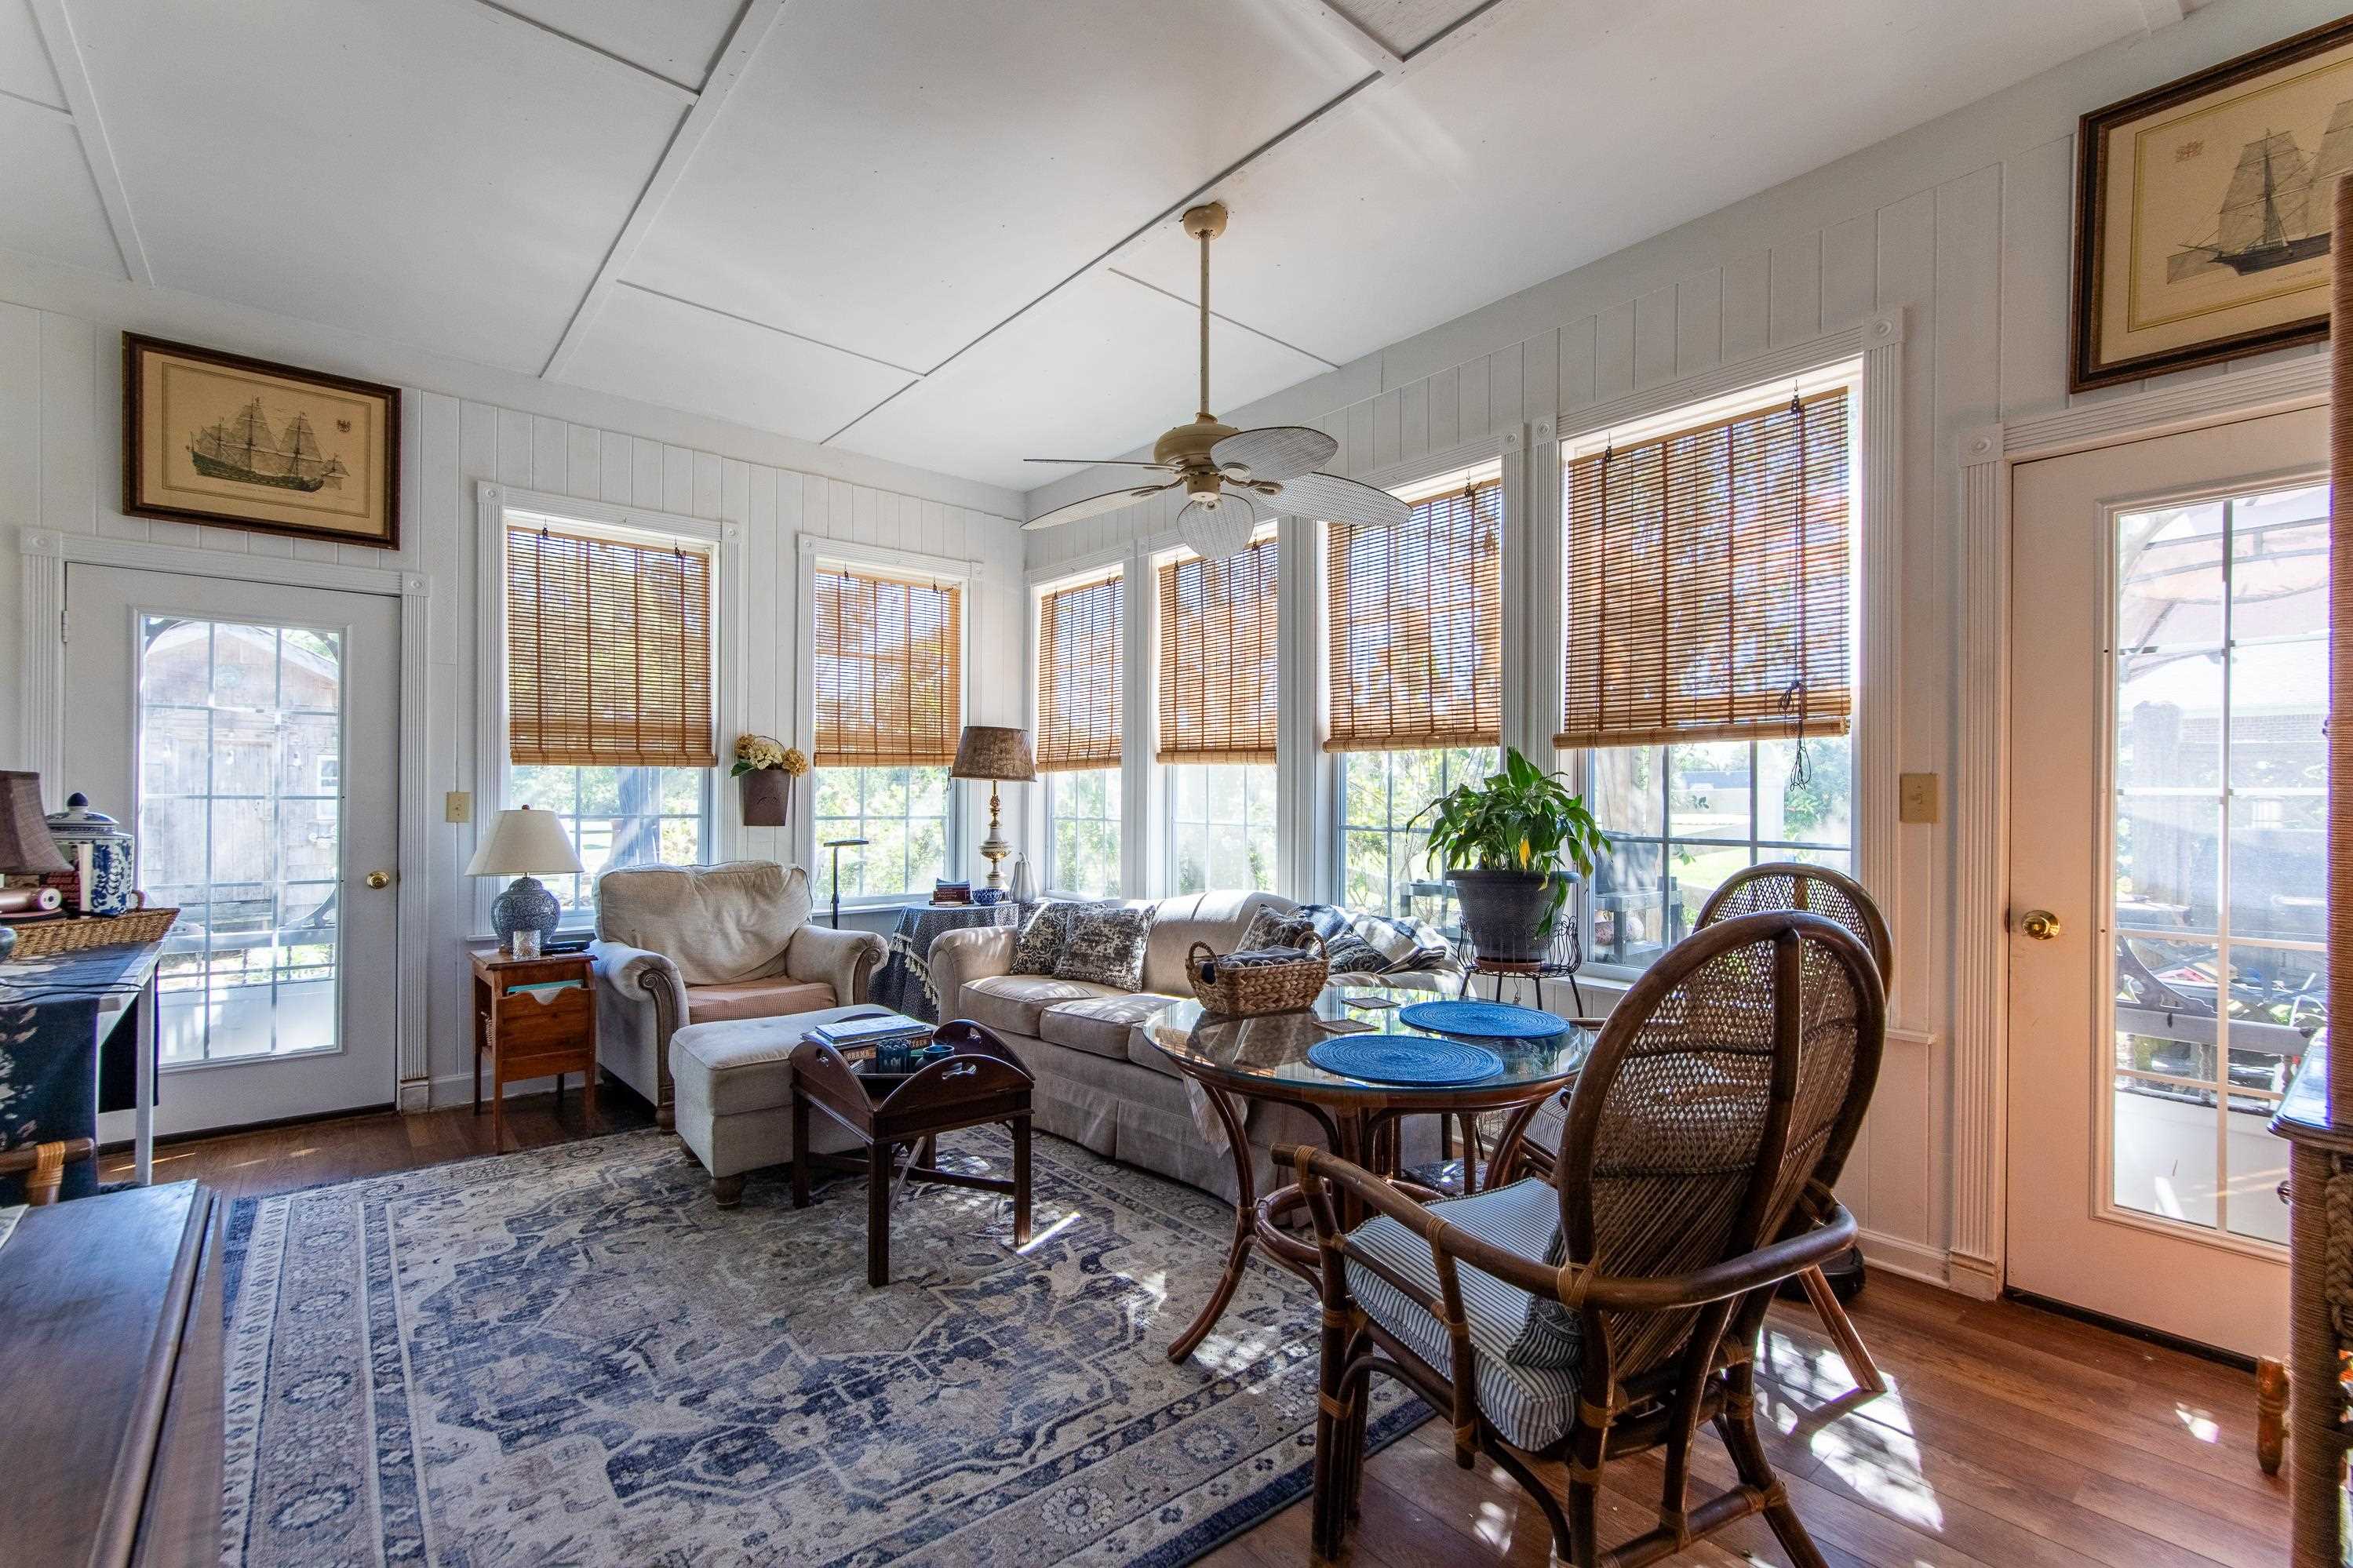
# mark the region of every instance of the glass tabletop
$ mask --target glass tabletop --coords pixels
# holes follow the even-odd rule
[[[1398,1017],[1404,1005],[1440,999],[1430,991],[1370,984],[1327,984],[1310,1009],[1250,1017],[1211,1014],[1196,999],[1174,1002],[1143,1025],[1148,1038],[1184,1068],[1249,1093],[1254,1082],[1327,1100],[1344,1100],[1354,1094],[1438,1100],[1452,1095],[1491,1097],[1499,1089],[1538,1089],[1565,1082],[1579,1070],[1592,1044],[1591,1034],[1563,1018],[1558,1034],[1538,1039],[1506,1039],[1414,1027]],[[1494,1053],[1504,1064],[1501,1071],[1483,1079],[1457,1084],[1389,1085],[1336,1075],[1308,1061],[1308,1049],[1322,1041],[1364,1033],[1431,1037],[1475,1043]]]

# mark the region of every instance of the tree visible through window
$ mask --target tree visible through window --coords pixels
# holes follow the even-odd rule
[[[1350,752],[1341,758],[1342,897],[1347,908],[1385,914],[1434,917],[1442,900],[1443,871],[1427,863],[1427,833],[1411,823],[1418,814],[1451,788],[1492,774],[1501,764],[1498,747],[1470,747]]]
[[[1052,891],[1097,898],[1116,898],[1121,891],[1122,774],[1116,768],[1046,774],[1050,834],[1046,886]]]
[[[510,767],[505,792],[506,805],[552,811],[559,817],[586,869],[584,875],[542,878],[568,913],[593,911],[595,879],[605,870],[651,864],[693,865],[706,860],[709,773],[701,769],[641,767],[518,765]]]

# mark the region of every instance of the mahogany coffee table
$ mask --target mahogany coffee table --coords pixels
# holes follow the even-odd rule
[[[819,1166],[865,1173],[868,1184],[868,1263],[870,1286],[879,1288],[890,1282],[890,1222],[896,1186],[912,1180],[1008,1194],[1013,1198],[1015,1247],[1029,1245],[1031,1222],[1030,1139],[1032,1079],[1008,1047],[977,1024],[961,1021],[941,1026],[934,1040],[953,1046],[955,1054],[906,1075],[870,1071],[871,1060],[853,1065],[831,1046],[807,1040],[792,1052],[794,1130],[793,1202],[797,1208],[809,1205],[811,1170]],[[941,1133],[1000,1122],[1010,1124],[1013,1151],[1010,1180],[939,1169],[936,1163],[936,1140]],[[857,1135],[867,1147],[863,1158],[812,1152],[809,1133],[813,1108]],[[903,1168],[896,1159],[902,1144],[909,1146]]]

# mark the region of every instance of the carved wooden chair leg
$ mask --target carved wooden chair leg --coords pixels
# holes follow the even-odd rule
[[[2258,1358],[2256,1379],[2257,1414],[2256,1448],[2259,1466],[2265,1476],[2276,1476],[2282,1463],[2289,1395],[2289,1382],[2285,1364],[2276,1358]]]

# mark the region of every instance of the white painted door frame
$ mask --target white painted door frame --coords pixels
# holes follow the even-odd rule
[[[399,768],[397,872],[400,889],[395,994],[399,1110],[424,1110],[429,1103],[430,1068],[427,1016],[427,967],[432,902],[429,843],[434,823],[427,786],[429,579],[420,573],[28,529],[20,533],[22,608],[19,755],[42,776],[51,807],[62,805],[66,722],[66,576],[69,564],[82,564],[390,596],[400,602]]]
[[[1952,1047],[1952,1218],[1948,1267],[1953,1288],[1989,1300],[2006,1284],[2006,1153],[2009,857],[2009,729],[2011,469],[2019,463],[2265,414],[2325,404],[2328,395],[2328,361],[2316,354],[1959,432],[1960,684],[1954,789],[1954,1021]]]

